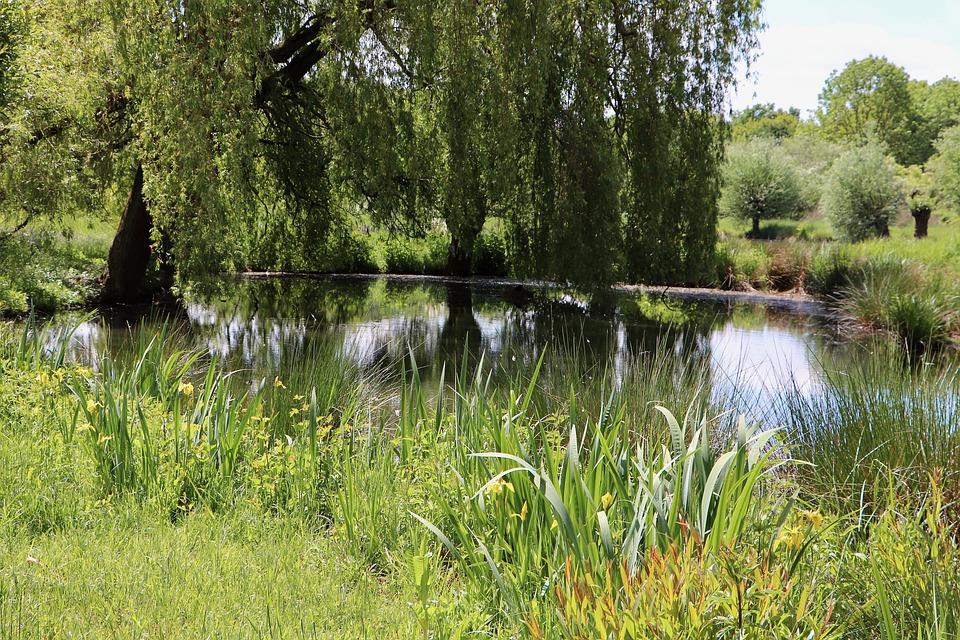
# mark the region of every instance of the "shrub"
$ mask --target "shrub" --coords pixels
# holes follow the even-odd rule
[[[773,141],[759,139],[731,148],[724,170],[724,185],[719,206],[723,215],[751,220],[753,225],[751,235],[756,238],[760,233],[760,221],[797,213],[802,208],[802,198],[800,182],[796,172]]]
[[[827,177],[822,203],[822,208],[841,238],[850,241],[860,241],[873,236],[889,236],[889,224],[903,201],[901,188],[893,170],[881,150],[876,145],[867,145],[847,151],[836,160]]]
[[[730,289],[759,288],[766,288],[769,284],[768,274],[770,263],[770,259],[763,246],[757,246],[745,241],[727,243],[718,250],[717,257],[717,271],[721,286]]]
[[[394,237],[387,241],[385,252],[385,264],[387,273],[402,274],[416,274],[441,275],[446,271],[447,255],[449,240],[447,235],[438,231],[432,231],[422,238]]]

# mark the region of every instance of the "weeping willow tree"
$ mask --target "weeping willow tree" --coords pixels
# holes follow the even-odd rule
[[[583,287],[601,287],[621,277],[652,282],[695,280],[713,250],[722,132],[718,115],[735,67],[754,48],[759,0],[262,0],[240,3],[230,0],[33,0],[28,9],[35,82],[51,89],[65,82],[73,96],[45,95],[49,108],[37,110],[36,91],[20,102],[17,142],[7,148],[44,194],[119,194],[111,202],[124,210],[110,255],[104,287],[114,298],[129,299],[140,290],[151,259],[171,264],[182,276],[235,267],[244,251],[310,253],[364,212],[375,224],[414,234],[440,219],[450,233],[449,270],[468,274],[477,238],[488,218],[503,219],[511,231],[513,260],[522,275],[549,277]],[[32,147],[67,160],[64,167],[44,172],[42,158],[31,158]],[[16,193],[0,206],[20,209],[26,200]],[[36,201],[33,208],[64,210],[65,203]]]

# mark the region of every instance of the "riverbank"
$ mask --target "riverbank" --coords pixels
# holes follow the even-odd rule
[[[432,387],[410,370],[401,378],[370,377],[335,349],[301,369],[284,368],[258,385],[182,350],[176,335],[162,334],[98,353],[98,371],[65,361],[46,333],[38,332],[0,338],[0,591],[3,595],[0,635],[5,637],[124,636],[275,638],[376,637],[606,638],[609,630],[639,629],[637,638],[672,628],[672,639],[734,635],[780,639],[800,637],[871,639],[955,634],[960,628],[960,559],[956,504],[960,451],[955,425],[960,391],[958,372],[932,366],[913,369],[880,352],[826,380],[824,396],[785,395],[776,433],[744,425],[738,439],[727,436],[737,419],[704,397],[704,363],[668,351],[621,363],[614,386],[612,363],[591,370],[609,372],[586,379],[561,350],[530,362],[503,362],[513,369],[495,385],[469,368],[448,372],[447,387]]]
[[[668,287],[622,284],[614,287],[615,292],[691,300],[714,300],[763,304],[771,308],[830,318],[854,332],[878,332],[891,335],[915,352],[960,344],[960,235],[945,223],[931,229],[931,237],[923,240],[909,238],[905,227],[894,227],[892,238],[855,244],[802,240],[795,238],[767,241],[726,238],[717,246],[717,280],[708,287]],[[44,313],[87,306],[95,299],[108,239],[101,225],[95,232],[77,233],[69,240],[18,240],[6,246],[0,270],[0,315],[15,316],[34,311]],[[435,258],[428,270],[419,261],[381,260],[372,271],[399,271],[404,273],[331,274],[296,271],[248,271],[242,277],[305,277],[419,279],[428,282],[446,277],[425,272],[442,270],[440,246],[444,244],[435,238],[428,243]],[[536,290],[557,289],[555,284],[520,280],[502,276],[478,276],[470,279],[448,278],[444,282],[516,288],[515,301],[523,305]],[[495,272],[509,271],[503,255],[483,262]],[[399,238],[386,243],[397,257],[410,253],[399,250]],[[490,247],[502,245],[488,239]],[[425,240],[410,241],[414,247]]]

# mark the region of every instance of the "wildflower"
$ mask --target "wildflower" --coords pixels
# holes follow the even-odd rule
[[[86,402],[86,409],[88,413],[94,413],[97,409],[99,405],[93,398],[88,398]]]
[[[488,495],[492,495],[501,494],[506,488],[511,492],[515,491],[512,483],[506,481],[502,478],[498,478],[486,487],[485,493]]]
[[[194,392],[194,387],[192,383],[186,382],[187,383],[181,382],[177,390],[182,394],[187,397],[191,397]]]
[[[98,444],[101,445],[105,444],[112,440],[112,436],[108,435],[101,435],[98,440]]]
[[[278,389],[286,389],[286,387],[281,379],[277,376],[274,381],[273,386]]]
[[[42,384],[47,384],[50,379],[49,374],[41,370],[36,377],[36,381]]]
[[[558,527],[558,523],[556,519],[554,517],[551,522],[550,529],[552,530],[557,528]]]
[[[800,511],[802,517],[808,522],[813,529],[817,530],[823,525],[824,517],[820,512],[815,510],[809,511]]]
[[[512,514],[512,518],[513,517],[519,518],[521,521],[525,521],[527,515],[529,511],[528,507],[528,503],[525,501],[523,504],[521,509],[519,513]]]
[[[601,504],[603,509],[607,510],[613,502],[614,497],[611,493],[607,492],[601,498]]]
[[[299,408],[294,407],[290,409],[289,415],[290,417],[294,417],[298,415],[301,411]]]
[[[88,422],[83,422],[77,427],[76,432],[81,433],[88,431],[94,430],[94,427]]]
[[[798,549],[803,545],[804,539],[804,531],[799,527],[789,527],[782,531],[778,539],[778,543],[783,544],[789,549]]]
[[[298,394],[293,396],[293,401],[295,402],[299,402],[305,399],[305,397],[301,395]]]

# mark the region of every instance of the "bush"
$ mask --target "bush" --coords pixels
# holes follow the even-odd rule
[[[880,149],[874,145],[868,145],[847,151],[836,160],[828,175],[822,202],[822,208],[841,238],[850,241],[860,241],[873,236],[888,236],[890,222],[903,202],[901,187],[890,164]]]
[[[721,215],[751,220],[753,224],[751,235],[756,238],[760,233],[760,221],[795,214],[802,208],[802,193],[798,174],[775,143],[769,140],[758,139],[745,144],[732,147],[723,173],[724,185],[720,202]]]
[[[768,275],[770,259],[762,247],[746,246],[748,247],[734,247],[730,255],[732,259],[732,269],[726,278],[728,286],[735,288],[744,288],[744,284],[754,288],[766,288],[769,282]]]
[[[445,273],[446,269],[449,239],[446,234],[433,229],[422,238],[398,237],[392,237],[387,241],[385,249],[385,265],[387,273],[398,274],[441,275]]]

